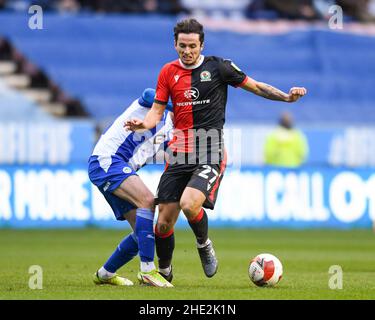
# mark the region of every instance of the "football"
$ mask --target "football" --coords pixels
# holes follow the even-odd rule
[[[282,278],[283,270],[282,264],[278,258],[271,254],[264,253],[258,255],[250,261],[248,272],[250,279],[255,285],[260,286],[267,286],[271,287],[276,285],[280,280]]]

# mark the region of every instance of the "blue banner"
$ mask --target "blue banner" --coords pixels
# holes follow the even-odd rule
[[[208,210],[211,227],[277,227],[300,228],[312,227],[327,228],[370,228],[375,218],[375,173],[370,170],[361,170],[333,169],[318,167],[303,168],[299,170],[282,170],[274,168],[262,168],[250,167],[242,170],[229,169],[226,173],[220,188],[215,210]],[[86,166],[80,165],[46,167],[42,166],[4,166],[0,168],[0,227],[24,228],[35,227],[57,228],[62,227],[82,227],[93,225],[100,227],[125,227],[127,223],[115,221],[111,210],[96,187],[92,185],[87,175]],[[140,171],[140,175],[152,192],[155,192],[162,171],[158,169],[149,169],[145,168]],[[177,227],[189,227],[185,218],[181,212]]]
[[[72,120],[74,121],[54,121],[48,122],[44,121],[26,122],[0,122],[0,165],[67,165],[72,164],[85,165],[92,152],[96,141],[95,130],[95,125],[93,121]],[[309,154],[305,165],[312,166],[326,166],[375,167],[375,128],[367,127],[339,127],[311,128],[301,126],[301,130],[306,136],[309,147]],[[248,125],[228,125],[225,129],[225,142],[228,153],[228,162],[239,168],[246,166],[260,166],[264,164],[263,153],[264,146],[267,135],[273,130],[275,126],[257,125],[246,124]]]
[[[308,143],[309,151],[305,164],[311,166],[328,166],[369,167],[375,167],[375,128],[363,126],[342,126],[310,127],[302,125],[298,127],[306,137]],[[226,125],[225,130],[225,141],[228,152],[229,161],[236,165],[257,166],[264,164],[264,147],[266,138],[275,128],[275,126],[265,125],[256,125],[248,123],[245,125]]]
[[[95,126],[93,121],[84,120],[66,121],[8,122],[0,122],[0,164],[9,164],[58,165],[63,165],[73,163],[86,163],[92,151],[95,137]]]

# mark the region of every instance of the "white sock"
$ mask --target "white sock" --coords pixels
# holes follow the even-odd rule
[[[208,238],[207,241],[205,243],[201,244],[197,243],[197,248],[203,248],[210,244],[211,242],[210,238],[209,240]]]
[[[156,268],[153,261],[151,262],[142,262],[141,260],[141,272],[149,272],[155,269],[156,269]]]
[[[159,272],[164,274],[165,275],[169,275],[171,271],[171,266],[170,266],[166,268],[159,268]]]
[[[98,274],[99,278],[106,279],[113,277],[115,274],[116,273],[112,273],[108,271],[103,267],[102,267],[98,270]]]

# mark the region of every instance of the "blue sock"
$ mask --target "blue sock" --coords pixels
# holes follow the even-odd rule
[[[154,214],[151,210],[142,208],[138,208],[136,211],[136,218],[135,231],[138,241],[139,252],[140,258],[142,262],[153,262],[154,260],[155,240],[153,228],[153,222]]]
[[[132,259],[138,254],[138,245],[136,237],[134,233],[132,233],[125,237],[122,241],[117,247],[111,256],[103,266],[106,270],[113,273]]]

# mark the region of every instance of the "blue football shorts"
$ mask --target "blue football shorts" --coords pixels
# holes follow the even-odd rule
[[[137,207],[132,203],[122,199],[113,194],[113,191],[119,187],[124,180],[133,175],[137,175],[135,171],[129,166],[129,164],[119,157],[113,155],[111,164],[107,172],[101,167],[97,156],[92,156],[89,158],[88,171],[89,178],[94,185],[96,185],[111,207],[117,220],[125,220],[124,214]]]

